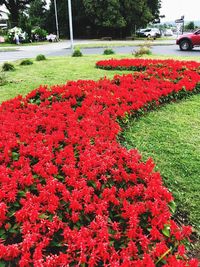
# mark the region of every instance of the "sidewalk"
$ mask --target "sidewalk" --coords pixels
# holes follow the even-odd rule
[[[73,40],[73,42],[74,46],[78,46],[81,48],[87,48],[111,46],[115,47],[119,46],[137,46],[142,44],[149,43],[153,46],[156,45],[170,45],[175,44],[175,38],[176,40],[175,36],[174,39],[168,39],[162,40],[164,39],[148,40],[147,39],[141,40],[117,40],[107,41],[98,39],[88,40],[81,40],[77,39]],[[62,49],[71,47],[71,43],[70,40],[61,40],[60,42],[39,44],[40,45],[29,45],[9,46],[0,46],[0,50],[9,52],[9,50],[12,51],[36,51],[40,50],[41,52],[44,51],[51,49],[52,50],[57,50],[58,48]]]

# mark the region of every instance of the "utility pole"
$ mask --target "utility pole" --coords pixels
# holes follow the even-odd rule
[[[71,0],[68,0],[68,7],[69,21],[70,38],[71,48],[72,54],[74,50],[73,37],[73,31],[72,16],[72,11],[71,4]]]
[[[57,7],[56,0],[54,0],[54,4],[55,14],[56,28],[57,38],[59,41],[59,31],[58,20],[57,11]]]

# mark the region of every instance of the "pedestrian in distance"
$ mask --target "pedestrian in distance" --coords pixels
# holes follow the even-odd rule
[[[17,45],[21,44],[20,43],[19,39],[19,35],[16,33],[14,38]]]

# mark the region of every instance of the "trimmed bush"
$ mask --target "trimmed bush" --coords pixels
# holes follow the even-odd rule
[[[25,59],[21,61],[20,65],[24,65],[22,66],[28,65],[32,65],[33,63],[33,61],[29,59]]]
[[[108,48],[104,50],[103,55],[108,55],[115,54],[115,52],[110,48]]]
[[[41,54],[39,54],[38,56],[37,54],[36,61],[41,61],[46,60],[46,59],[45,55]]]
[[[11,63],[5,62],[2,67],[2,70],[5,71],[14,71],[15,69],[14,65]]]
[[[72,55],[72,57],[79,57],[83,56],[82,51],[81,53],[80,49],[75,49]]]

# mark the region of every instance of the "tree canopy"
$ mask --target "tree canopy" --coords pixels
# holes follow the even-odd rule
[[[22,12],[27,9],[27,5],[31,3],[33,1],[31,0],[0,0],[0,5],[5,5],[9,12],[9,18],[11,26],[11,27],[16,26],[20,25],[19,24],[20,13],[24,13]]]
[[[44,0],[33,0],[32,2],[31,0],[30,6],[28,12],[30,22],[32,26],[39,26],[43,28],[45,27],[45,21],[46,11],[45,7],[46,5],[46,1]]]
[[[161,4],[161,0],[73,0],[72,3],[73,23],[75,36],[80,37],[98,37],[98,34],[109,34],[113,35],[126,34],[132,34],[136,28],[145,27],[150,22],[159,17],[159,11]],[[54,0],[50,1],[49,9],[45,11],[46,0],[0,0],[0,4],[5,4],[10,13],[10,20],[12,25],[17,26],[19,22],[19,14],[28,9],[27,15],[28,14],[31,25],[38,26],[45,28],[50,32],[56,32],[55,23],[55,17]],[[69,34],[68,19],[68,8],[66,0],[57,0],[57,11],[60,34],[65,36]]]

